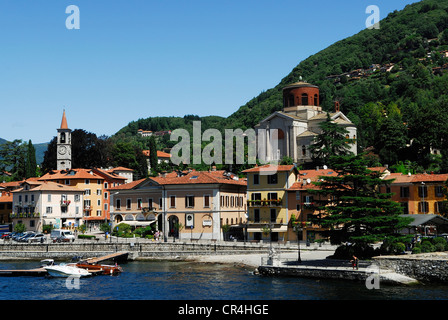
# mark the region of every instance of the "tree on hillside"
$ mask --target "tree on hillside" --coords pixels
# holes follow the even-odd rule
[[[149,137],[149,143],[148,141],[150,154],[150,159],[149,159],[151,170],[156,171],[157,171],[158,164],[157,147],[157,143],[155,138],[153,135]]]
[[[19,138],[11,142],[8,141],[1,145],[0,150],[0,171],[9,171],[12,175],[12,180],[23,180],[26,176],[26,166],[25,168],[26,160],[26,147]]]
[[[397,232],[409,224],[409,220],[401,217],[402,209],[399,203],[391,200],[391,193],[380,193],[380,186],[387,186],[392,180],[382,180],[380,172],[369,170],[366,165],[366,161],[362,155],[350,156],[337,156],[332,159],[332,169],[339,175],[321,177],[321,181],[315,183],[320,188],[309,192],[319,195],[319,199],[326,200],[315,200],[315,207],[324,213],[315,221],[323,228],[328,228],[328,234],[332,243],[339,244],[349,242],[356,248],[361,249],[360,256],[371,250],[370,244],[388,239],[407,241]]]
[[[331,165],[330,160],[332,156],[341,155],[347,155],[352,153],[350,150],[350,144],[353,144],[353,140],[346,137],[348,132],[345,128],[340,126],[331,119],[331,118],[328,112],[326,120],[320,123],[320,127],[322,131],[315,139],[314,144],[309,147],[313,160],[315,164]]]

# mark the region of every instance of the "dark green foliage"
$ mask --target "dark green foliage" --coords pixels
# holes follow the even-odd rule
[[[329,159],[333,156],[353,154],[350,151],[350,144],[354,143],[351,139],[345,138],[348,132],[345,128],[340,126],[331,119],[328,112],[326,120],[320,123],[320,127],[322,131],[315,139],[314,144],[309,147],[314,163],[319,165],[323,164],[332,166]]]
[[[348,242],[362,247],[390,237],[398,241],[406,242],[407,238],[400,235],[399,231],[409,224],[409,219],[400,217],[402,210],[399,204],[390,199],[391,194],[377,192],[380,185],[387,185],[392,181],[380,179],[380,172],[370,171],[362,154],[356,156],[338,156],[332,158],[333,170],[339,175],[321,177],[322,181],[314,183],[321,189],[309,191],[319,196],[320,201],[315,199],[316,209],[323,213],[316,220],[323,228],[329,228],[329,235],[332,243],[337,244]]]

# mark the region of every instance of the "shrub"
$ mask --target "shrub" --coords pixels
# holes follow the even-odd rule
[[[424,253],[434,252],[435,250],[435,248],[433,244],[428,240],[423,240],[421,246],[421,251]]]
[[[405,252],[406,247],[404,243],[400,242],[396,242],[392,244],[390,248],[390,252],[393,254],[401,254]]]
[[[444,244],[440,242],[439,242],[434,245],[435,249],[435,251],[439,252],[444,251],[445,251],[445,244]]]
[[[412,254],[417,254],[421,253],[421,248],[419,246],[415,246],[412,250]]]

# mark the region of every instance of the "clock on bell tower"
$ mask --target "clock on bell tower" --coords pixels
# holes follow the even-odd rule
[[[71,164],[72,160],[71,155],[71,129],[68,128],[65,112],[64,109],[61,125],[59,129],[57,129],[58,133],[57,140],[57,170],[67,170],[71,169]]]

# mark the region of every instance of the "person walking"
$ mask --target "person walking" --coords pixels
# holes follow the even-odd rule
[[[350,262],[352,263],[352,267],[354,271],[355,269],[355,267],[357,271],[358,269],[358,262],[359,262],[358,258],[354,255],[353,254],[353,258]]]

